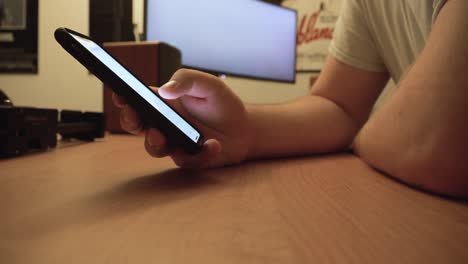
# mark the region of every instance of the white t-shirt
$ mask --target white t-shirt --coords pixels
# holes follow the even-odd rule
[[[399,82],[403,75],[414,62],[424,47],[435,20],[446,0],[345,0],[342,9],[340,17],[336,25],[333,39],[330,46],[330,54],[340,61],[360,69],[371,71],[388,71],[395,82]]]

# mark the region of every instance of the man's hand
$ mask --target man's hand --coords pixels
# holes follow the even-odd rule
[[[205,73],[191,70],[181,69],[175,73],[170,81],[159,89],[153,88],[157,92],[180,114],[201,131],[206,139],[201,152],[196,155],[187,154],[183,150],[169,146],[164,135],[154,128],[143,131],[141,120],[135,111],[128,105],[122,97],[113,94],[114,103],[121,108],[121,127],[127,131],[134,134],[146,133],[145,146],[148,153],[155,157],[164,157],[169,155],[178,166],[186,168],[205,168],[221,166],[241,162],[246,158],[250,140],[247,114],[244,106],[240,99],[220,80],[216,77]]]

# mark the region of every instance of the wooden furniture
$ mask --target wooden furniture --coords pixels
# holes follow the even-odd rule
[[[143,138],[126,135],[112,135],[99,142],[63,147],[53,151],[0,161],[0,263],[267,263],[468,263],[468,203],[448,200],[411,189],[376,172],[351,154],[305,157],[249,162],[238,166],[194,172],[177,169],[169,159],[152,159],[144,152]]]

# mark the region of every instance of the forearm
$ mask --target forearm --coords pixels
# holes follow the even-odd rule
[[[355,149],[359,156],[375,167],[411,185],[435,192],[458,196],[468,196],[468,141],[466,137],[468,129],[466,106],[461,97],[451,96],[437,92],[426,87],[401,87],[390,101],[372,117],[356,138]]]
[[[358,130],[358,128],[349,115],[333,102],[320,96],[310,95],[288,103],[276,105],[252,105],[247,107],[251,137],[249,151],[249,158],[271,157],[303,154],[332,152],[344,149],[349,146]]]
[[[468,4],[464,1],[449,1],[440,14],[433,33],[420,57],[401,84],[398,90],[388,103],[372,117],[357,137],[355,149],[362,158],[375,167],[412,185],[443,194],[468,197],[468,117],[467,103],[468,99],[468,78],[466,72],[468,65],[468,50],[465,45],[468,35],[468,31],[464,26],[468,20],[464,13]]]

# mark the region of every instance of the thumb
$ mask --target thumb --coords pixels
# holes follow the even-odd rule
[[[185,95],[202,99],[208,99],[215,96],[219,93],[223,91],[222,85],[224,85],[218,78],[210,74],[205,73],[193,70],[184,69],[180,69],[173,75],[170,81],[162,86],[159,90],[161,96],[166,99],[176,99],[180,97]]]
[[[174,80],[172,80],[161,86],[158,90],[158,92],[163,98],[168,99],[176,99],[184,95],[189,91],[190,87],[185,86]]]

